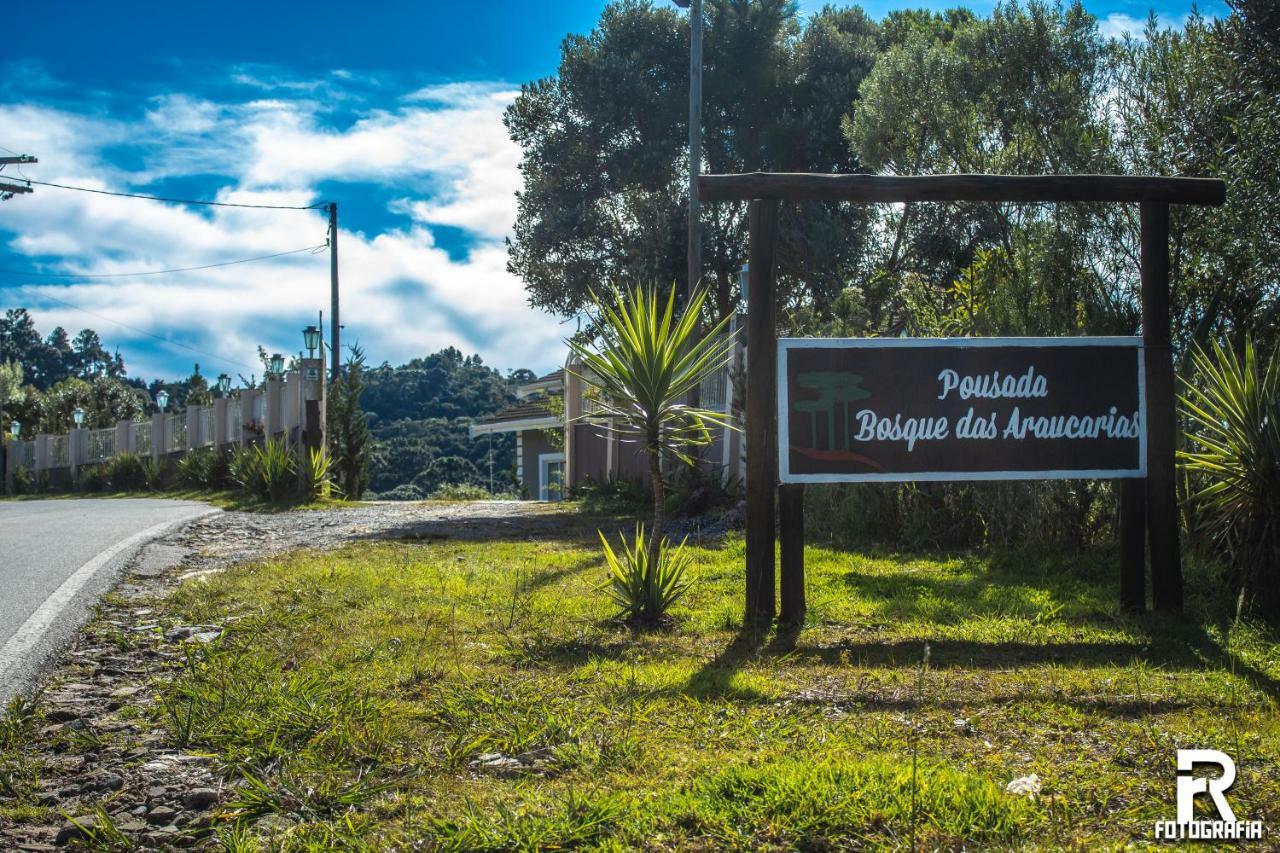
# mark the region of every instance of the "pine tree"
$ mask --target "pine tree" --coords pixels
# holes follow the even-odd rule
[[[366,416],[360,405],[360,399],[365,387],[365,355],[360,345],[356,344],[349,347],[350,353],[341,376],[329,389],[327,408],[327,424],[330,452],[343,494],[350,500],[360,500],[369,484],[368,464],[371,446],[371,438]]]

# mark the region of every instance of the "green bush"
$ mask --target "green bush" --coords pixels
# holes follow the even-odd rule
[[[156,492],[162,491],[167,487],[169,476],[169,463],[163,459],[157,460],[152,457],[144,457],[142,464],[145,485],[147,489]]]
[[[99,493],[107,491],[111,484],[105,466],[95,465],[83,467],[80,471],[80,486],[82,491],[90,493]]]
[[[329,455],[324,449],[309,449],[304,456],[303,479],[303,496],[308,500],[312,501],[330,499],[335,489],[333,482],[335,468]]]
[[[572,488],[571,495],[573,499],[581,501],[584,511],[596,514],[638,514],[652,507],[652,492],[637,479],[622,479],[616,478],[598,479],[589,476],[583,482]]]
[[[739,490],[737,480],[731,477],[725,478],[723,466],[706,466],[689,464],[677,464],[668,477],[668,487],[665,501],[667,513],[672,516],[694,517],[704,515],[712,511],[729,507],[737,503]]]
[[[210,447],[193,449],[180,459],[177,466],[177,475],[180,483],[188,488],[213,490],[225,488],[229,484],[231,475],[229,458],[225,453]]]
[[[257,461],[256,446],[250,445],[236,450],[231,455],[229,461],[229,474],[231,482],[243,492],[256,496],[259,492],[259,485],[260,479]]]
[[[142,457],[132,453],[124,453],[110,459],[105,465],[106,473],[112,488],[118,491],[138,491],[147,487],[146,469]]]
[[[20,466],[15,469],[12,482],[13,494],[18,495],[31,494],[35,487],[34,477],[24,466]]]
[[[1192,354],[1196,374],[1182,399],[1183,410],[1191,426],[1188,435],[1190,450],[1178,453],[1192,486],[1193,531],[1212,552],[1225,558],[1237,570],[1238,582],[1247,584],[1269,604],[1280,599],[1277,583],[1280,579],[1280,358],[1274,354],[1266,366],[1259,365],[1251,339],[1246,338],[1241,356],[1228,347],[1215,344],[1211,353],[1197,348]]]
[[[381,493],[376,496],[379,500],[396,501],[422,501],[425,497],[421,490],[411,484],[402,484],[390,490]]]
[[[253,497],[277,503],[285,501],[296,494],[298,486],[296,457],[282,439],[269,439],[264,444],[247,447],[239,451],[230,459],[228,468],[231,480],[244,492]]]
[[[602,544],[609,574],[608,593],[627,618],[639,621],[656,621],[665,616],[669,608],[685,594],[690,583],[687,577],[687,569],[691,559],[683,543],[673,548],[669,540],[663,538],[654,549],[647,541],[644,526],[637,523],[634,541],[629,545],[623,536],[619,550],[615,552],[603,534],[598,533]]]
[[[433,491],[430,496],[433,500],[458,501],[487,500],[495,498],[486,488],[475,484],[467,483],[454,483],[441,486]]]
[[[979,547],[991,545],[1051,545],[1076,549],[1114,538],[1114,492],[1110,482],[1078,481],[936,483],[900,483],[814,484],[805,488],[806,537],[817,543],[827,543],[842,547],[865,547],[873,544],[911,551]]]

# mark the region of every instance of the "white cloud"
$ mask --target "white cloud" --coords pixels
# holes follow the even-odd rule
[[[1105,38],[1113,38],[1122,41],[1126,36],[1139,40],[1145,39],[1145,32],[1148,18],[1139,18],[1123,13],[1112,13],[1103,18],[1099,19],[1098,25],[1100,34]],[[1157,18],[1157,26],[1162,29],[1185,27],[1188,16],[1174,17],[1159,14]]]
[[[42,164],[26,169],[33,178],[124,191],[160,177],[224,174],[218,200],[305,205],[318,201],[318,183],[341,178],[346,196],[358,196],[369,183],[395,194],[392,211],[409,217],[410,225],[377,228],[347,217],[341,235],[344,341],[361,340],[373,360],[398,363],[452,344],[501,368],[552,368],[562,357],[562,330],[556,318],[528,308],[522,284],[506,271],[503,241],[514,221],[519,155],[500,119],[513,94],[509,86],[455,83],[412,92],[388,109],[366,111],[344,128],[326,124],[322,106],[275,92],[270,100],[220,104],[186,92],[153,99],[141,120],[132,123],[33,105],[0,104],[0,127],[6,127],[6,144],[39,153]],[[203,265],[323,243],[326,225],[322,212],[190,207],[37,187],[37,193],[0,205],[0,231],[11,233],[7,247],[44,264],[42,271],[99,274]],[[28,286],[21,302],[37,302],[42,293],[105,317],[252,366],[257,343],[286,352],[298,350],[301,327],[328,305],[328,257],[306,255],[182,274],[87,281],[68,286],[41,279],[2,281]],[[109,344],[119,341],[133,376],[185,374],[196,355],[177,349],[171,358],[151,357],[143,336],[47,301],[34,313],[41,328],[95,326]],[[435,244],[431,225],[450,225],[467,231],[469,246],[461,259]],[[124,146],[142,163],[127,175],[112,163]],[[209,362],[205,372],[235,371],[230,365]],[[0,290],[10,304],[13,291]]]

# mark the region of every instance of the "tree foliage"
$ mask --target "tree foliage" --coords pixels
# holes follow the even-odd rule
[[[686,266],[688,21],[673,8],[626,0],[609,4],[591,34],[565,38],[557,75],[526,85],[505,116],[511,137],[524,149],[519,213],[510,247],[509,269],[526,281],[533,305],[569,315],[588,306],[590,290],[604,282],[677,282],[685,292]],[[856,171],[859,164],[841,138],[839,122],[875,59],[879,30],[860,9],[826,9],[802,23],[792,1],[711,0],[706,7],[704,94],[704,170],[715,172],[774,170]],[[824,304],[832,299],[856,268],[867,213],[856,207],[815,205],[787,210],[782,225],[780,287]],[[738,300],[738,272],[745,260],[746,205],[717,205],[705,209],[703,281],[710,293],[706,311],[713,319],[728,315]]]
[[[349,348],[349,354],[340,376],[328,389],[326,420],[329,447],[335,479],[343,495],[352,500],[360,500],[363,496],[369,484],[369,458],[371,447],[371,436],[361,399],[366,387],[365,370],[365,356],[361,347],[357,343]]]

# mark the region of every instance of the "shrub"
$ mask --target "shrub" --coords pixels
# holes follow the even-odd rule
[[[177,477],[184,486],[194,489],[220,489],[228,485],[230,478],[230,463],[227,455],[213,448],[207,447],[191,450],[180,459],[177,466]]]
[[[157,461],[154,457],[145,457],[142,463],[145,485],[149,490],[158,492],[164,490],[168,480],[169,468],[167,460],[162,459]]]
[[[83,467],[80,472],[80,486],[82,491],[90,493],[98,493],[107,491],[110,485],[110,480],[104,466],[96,465]]]
[[[481,486],[469,483],[455,483],[441,486],[433,491],[429,497],[436,500],[457,501],[488,500],[494,497],[487,489]]]
[[[231,482],[244,492],[254,495],[258,494],[260,477],[257,462],[256,445],[251,445],[239,449],[233,452],[229,460],[229,474]]]
[[[29,494],[33,492],[35,485],[31,474],[24,466],[20,466],[15,469],[12,482],[13,494],[18,495]]]
[[[303,458],[303,492],[305,498],[311,501],[329,499],[335,488],[332,482],[335,471],[331,458],[324,449],[309,449]]]
[[[424,496],[420,489],[411,484],[403,484],[388,491],[378,494],[379,500],[398,501],[420,501],[424,499]]]
[[[683,543],[673,548],[669,540],[664,538],[654,547],[647,542],[643,525],[637,524],[635,537],[630,545],[622,537],[620,549],[616,553],[603,534],[599,533],[609,574],[608,593],[627,618],[639,621],[656,621],[665,616],[669,608],[684,595],[688,588],[687,569],[691,559]]]
[[[652,494],[638,479],[621,479],[617,478],[599,479],[587,477],[584,481],[573,488],[570,495],[581,502],[585,512],[601,514],[638,514],[648,507],[652,507]]]
[[[1273,600],[1280,599],[1276,587],[1280,574],[1280,358],[1273,355],[1266,367],[1259,366],[1252,341],[1246,338],[1242,355],[1216,343],[1211,354],[1198,348],[1191,353],[1196,374],[1182,399],[1183,409],[1191,425],[1188,435],[1191,450],[1178,453],[1191,479],[1195,532],[1235,567],[1241,581]]]
[[[297,463],[295,455],[287,446],[283,439],[270,439],[263,445],[254,447],[254,451],[257,456],[257,464],[262,493],[273,502],[282,502],[295,492],[297,485]]]
[[[677,464],[669,477],[665,508],[668,515],[689,517],[700,516],[712,511],[731,506],[737,502],[738,483],[731,477],[727,482],[723,475],[724,469],[720,466],[705,467],[691,464]]]
[[[125,453],[114,457],[107,462],[105,468],[112,488],[118,491],[137,491],[146,487],[147,483],[146,471],[142,458],[136,454],[130,453]]]

